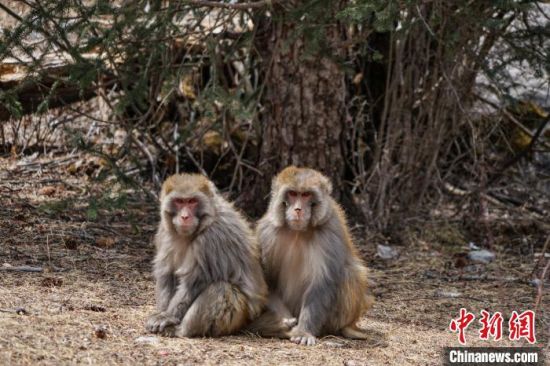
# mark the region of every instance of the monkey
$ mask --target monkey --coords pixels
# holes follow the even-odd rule
[[[154,239],[156,253],[153,263],[153,272],[156,283],[156,312],[147,319],[146,328],[148,332],[177,337],[221,336],[235,333],[261,313],[266,301],[267,289],[260,262],[259,248],[254,234],[246,220],[233,206],[219,194],[214,184],[205,176],[198,174],[178,174],[170,177],[163,183],[160,196],[160,223]]]
[[[292,342],[303,345],[314,345],[318,336],[329,334],[339,335],[355,339],[366,339],[368,335],[355,324],[373,302],[373,297],[367,293],[367,269],[360,258],[351,238],[343,210],[331,196],[332,185],[328,178],[314,169],[289,166],[280,172],[272,181],[271,197],[267,211],[257,224],[256,231],[261,250],[261,260],[270,293],[266,311],[249,327],[262,336],[289,338]]]

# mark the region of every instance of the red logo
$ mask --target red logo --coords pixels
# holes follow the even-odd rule
[[[535,315],[533,311],[528,310],[518,315],[517,311],[513,311],[511,317],[509,321],[509,340],[518,340],[521,338],[525,338],[528,342],[532,344],[536,342],[535,333]]]
[[[467,310],[463,308],[460,309],[460,314],[459,318],[451,320],[450,326],[450,330],[454,332],[458,331],[459,337],[459,341],[461,344],[465,344],[465,330],[469,325],[476,317],[471,313],[467,312]]]
[[[479,321],[482,325],[482,327],[479,331],[479,338],[486,340],[491,336],[493,337],[496,342],[502,338],[502,328],[503,318],[501,313],[497,312],[490,316],[490,313],[482,309],[481,313],[482,317]]]
[[[508,323],[509,340],[519,340],[523,338],[532,344],[536,343],[535,326],[535,314],[531,309],[519,314],[514,310],[512,313]],[[502,337],[503,316],[499,311],[491,315],[488,311],[482,310],[480,319],[481,327],[479,330],[479,338],[483,340],[487,340],[491,338],[495,341],[499,341]],[[461,308],[458,318],[451,320],[449,328],[452,332],[458,333],[458,339],[461,344],[466,344],[466,330],[470,324],[474,321],[475,315],[469,312],[465,308]]]

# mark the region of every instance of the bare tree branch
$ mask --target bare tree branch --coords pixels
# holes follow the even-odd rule
[[[274,2],[277,0],[261,0],[253,2],[243,3],[228,3],[215,1],[201,0],[186,0],[185,3],[191,5],[200,7],[204,7],[221,8],[239,10],[257,9],[261,9],[267,7],[272,7]]]

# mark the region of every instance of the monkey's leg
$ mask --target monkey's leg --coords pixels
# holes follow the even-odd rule
[[[289,332],[297,323],[297,318],[283,318],[278,314],[269,309],[268,309],[263,313],[249,325],[245,329],[252,333],[257,334],[263,337],[290,338]]]
[[[290,312],[278,295],[270,294],[268,298],[267,309],[256,319],[248,326],[246,330],[264,337],[289,338],[289,331],[297,324],[297,320]]]
[[[224,282],[219,282],[210,285],[197,297],[185,315],[182,321],[176,330],[176,336],[183,337],[206,336],[218,336],[227,335],[236,332],[244,325],[248,318],[247,299],[245,295],[234,285]]]

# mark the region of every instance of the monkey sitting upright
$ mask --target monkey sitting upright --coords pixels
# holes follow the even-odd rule
[[[315,345],[316,337],[325,334],[335,334],[357,339],[366,339],[366,334],[356,326],[356,322],[372,303],[372,297],[367,294],[367,270],[359,257],[350,237],[343,211],[331,196],[332,187],[329,179],[316,170],[291,166],[279,173],[273,181],[270,204],[267,213],[259,220],[256,231],[261,246],[262,262],[267,282],[271,292],[267,310],[250,328],[263,336],[277,336],[290,339],[295,343],[306,345]],[[297,319],[297,323],[289,332],[284,329],[295,324]]]
[[[157,312],[149,317],[145,328],[150,332],[182,337],[227,335],[235,332],[261,313],[267,293],[267,289],[260,264],[257,242],[245,219],[217,191],[213,183],[203,176],[196,174],[182,174],[172,176],[165,181],[162,187],[160,202],[161,221],[155,239],[157,252],[154,261],[154,276],[156,280],[156,298]]]

